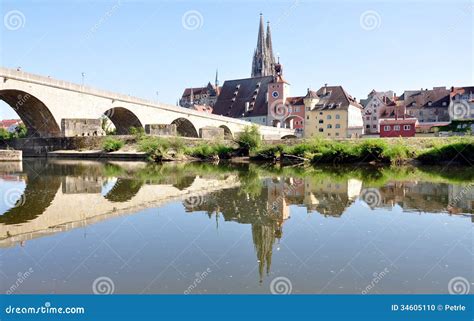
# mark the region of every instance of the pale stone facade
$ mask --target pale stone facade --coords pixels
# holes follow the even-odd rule
[[[309,91],[304,100],[306,110],[306,114],[304,134],[305,138],[319,137],[330,138],[349,138],[360,137],[363,133],[362,106],[360,105],[339,86],[334,86],[328,87],[326,86],[321,88],[318,92]]]

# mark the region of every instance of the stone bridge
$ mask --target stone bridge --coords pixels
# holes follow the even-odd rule
[[[222,132],[229,138],[241,131],[251,123],[242,120],[200,112],[181,107],[146,100],[126,95],[100,90],[77,84],[6,68],[0,68],[0,99],[4,101],[14,109],[27,127],[30,135],[42,137],[59,137],[103,135],[99,120],[104,114],[110,119],[117,129],[117,134],[129,134],[129,127],[142,127],[152,134],[154,129],[156,133],[175,134],[187,137],[209,137]],[[295,130],[265,126],[260,126],[260,131],[264,139],[277,139],[294,137]]]

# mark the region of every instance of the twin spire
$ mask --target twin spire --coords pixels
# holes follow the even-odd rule
[[[272,45],[271,34],[269,22],[267,22],[267,29],[265,35],[264,28],[263,16],[264,15],[260,14],[260,22],[257,42],[257,46],[254,52],[252,67],[251,77],[261,77],[265,76],[274,75],[274,70],[273,66],[275,62]]]

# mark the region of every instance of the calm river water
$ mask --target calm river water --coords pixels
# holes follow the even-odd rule
[[[307,293],[448,293],[450,280],[456,277],[473,282],[473,258],[474,168],[431,168],[327,167],[289,168],[251,164],[150,164],[138,162],[109,162],[58,160],[26,160],[21,163],[0,163],[0,290],[6,293],[266,293],[276,292]]]

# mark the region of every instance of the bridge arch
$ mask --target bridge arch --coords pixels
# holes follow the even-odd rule
[[[170,124],[175,124],[176,126],[178,135],[185,137],[193,137],[198,138],[199,136],[195,126],[192,123],[192,122],[187,119],[183,118],[177,118]]]
[[[111,108],[104,112],[104,115],[108,117],[115,127],[116,129],[116,134],[121,135],[126,135],[130,133],[130,127],[140,128],[144,128],[142,124],[138,117],[131,111],[123,107],[115,107]]]
[[[225,125],[220,125],[222,126],[218,126],[223,129],[224,129],[224,138],[227,139],[233,139],[233,135],[230,129]]]
[[[294,139],[298,137],[295,135],[286,135],[281,138],[282,139]]]
[[[0,90],[0,100],[2,100],[10,106],[16,112],[27,128],[29,136],[46,137],[57,136],[61,136],[61,130],[53,115],[47,106],[38,98],[24,91],[9,89]]]

